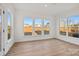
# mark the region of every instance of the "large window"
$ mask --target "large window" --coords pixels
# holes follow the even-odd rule
[[[45,35],[49,34],[49,20],[48,19],[44,19],[44,33]]]
[[[68,36],[73,37],[79,38],[79,16],[70,16],[72,17],[68,17],[67,19],[60,19],[60,34],[65,35],[66,35],[67,32],[68,34]],[[67,25],[66,26],[66,24],[67,24]]]
[[[7,16],[8,20],[8,41],[11,37],[11,14],[9,12]]]
[[[66,35],[67,27],[66,28],[67,23],[66,25],[67,19],[65,18],[60,18],[60,29],[59,27],[60,31],[59,31],[61,35]]]
[[[75,37],[79,38],[79,16],[72,16],[68,18],[68,36]]]
[[[35,35],[41,35],[42,33],[42,20],[40,18],[36,18],[35,21],[35,26],[34,24],[35,28],[34,27],[35,30]]]
[[[24,20],[24,35],[40,35],[45,34],[43,35],[48,35],[50,30],[49,27],[49,23],[50,23],[48,19],[42,19],[38,17],[37,17],[34,19],[33,19],[29,17],[25,17]]]
[[[24,20],[24,35],[32,35],[32,28],[33,20],[29,17],[25,17]]]

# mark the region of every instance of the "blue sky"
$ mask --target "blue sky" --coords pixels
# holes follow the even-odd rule
[[[40,19],[35,19],[35,24],[42,24],[42,20]]]
[[[8,25],[10,25],[11,17],[8,13]]]
[[[44,21],[45,26],[48,22],[49,24],[49,20],[44,20]]]
[[[32,25],[33,21],[32,23],[32,18],[28,17],[27,16],[24,20],[24,24],[27,24]],[[40,18],[36,19],[35,20],[35,24],[41,24],[43,22],[41,20],[43,19],[38,19]],[[43,24],[47,24],[49,21],[48,20],[44,20],[45,23]]]
[[[30,17],[26,17],[24,20],[24,24],[27,24],[32,25],[32,19]]]
[[[70,24],[79,24],[79,16],[72,16],[68,19],[70,22]],[[72,20],[69,20],[70,19]]]

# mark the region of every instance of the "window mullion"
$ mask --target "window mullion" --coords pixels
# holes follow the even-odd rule
[[[44,17],[42,20],[42,35],[44,35]]]
[[[32,31],[32,35],[34,36],[35,30],[35,20],[33,19]]]

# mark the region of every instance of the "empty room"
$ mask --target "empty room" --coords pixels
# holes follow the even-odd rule
[[[79,3],[0,3],[0,56],[79,56]]]

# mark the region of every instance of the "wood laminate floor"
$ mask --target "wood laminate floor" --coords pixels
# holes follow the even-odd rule
[[[15,43],[8,53],[7,52],[7,56],[78,56],[79,54],[79,46],[78,45],[74,45],[60,40],[56,39],[51,39],[47,40],[43,40],[35,41],[27,42],[23,42]]]

